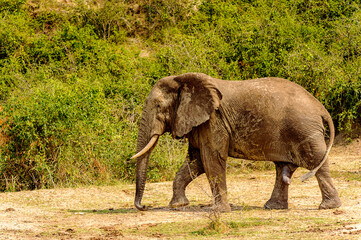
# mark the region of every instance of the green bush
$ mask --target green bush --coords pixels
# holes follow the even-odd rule
[[[135,152],[138,125],[144,101],[148,93],[157,80],[165,76],[193,71],[202,72],[218,78],[237,80],[270,76],[287,78],[302,85],[322,102],[330,112],[339,131],[344,131],[350,136],[357,134],[361,119],[361,24],[361,5],[360,1],[312,0],[273,1],[269,0],[245,1],[238,0],[184,1],[163,0],[139,1],[105,0],[99,1],[78,0],[70,2],[48,1],[0,0],[0,104],[2,108],[0,119],[6,120],[2,127],[6,131],[7,144],[2,146],[0,153],[0,190],[13,190],[82,184],[94,184],[111,183],[118,180],[134,181],[135,161],[129,159]],[[170,180],[185,157],[186,145],[166,135],[162,137],[150,160],[148,176],[151,181]],[[271,169],[269,164],[239,164],[237,160],[230,164],[253,170]]]
[[[0,12],[0,83],[0,100],[5,100],[8,96],[10,91],[15,88],[22,87],[24,83],[18,76],[26,72],[29,59],[25,48],[30,44],[36,33],[29,22],[29,16],[25,13],[18,13],[10,14],[8,11]]]
[[[63,84],[51,81],[42,87],[34,89],[31,93],[25,94],[19,97],[9,99],[8,104],[4,106],[4,114],[8,117],[6,130],[5,133],[10,141],[2,151],[1,171],[5,179],[16,179],[16,185],[11,187],[16,189],[37,188],[49,185],[57,181],[59,176],[56,173],[61,162],[62,152],[64,148],[69,147],[73,148],[74,144],[86,137],[87,137],[87,132],[104,131],[102,122],[103,116],[106,112],[105,100],[101,89],[95,84],[91,86],[84,84],[75,84],[70,88]],[[6,182],[2,182],[1,189],[5,189],[8,187]],[[71,167],[66,170],[71,172]]]
[[[352,134],[353,126],[356,123],[360,124],[361,116],[361,77],[359,76],[353,81],[339,81],[332,85],[329,89],[324,96],[326,100],[326,106],[335,114],[334,119],[339,129],[345,132],[350,135]]]
[[[21,8],[26,2],[26,0],[0,0],[0,12],[2,12],[7,11],[12,13],[21,11],[23,9]]]

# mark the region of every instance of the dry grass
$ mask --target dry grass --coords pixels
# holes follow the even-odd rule
[[[89,187],[70,189],[55,189],[4,193],[0,193],[0,239],[159,239],[211,239],[216,238],[239,239],[361,239],[361,182],[353,177],[361,172],[361,143],[356,141],[350,145],[346,146],[336,146],[333,150],[331,156],[331,167],[343,204],[342,208],[331,210],[316,210],[321,200],[321,195],[315,178],[303,184],[298,178],[306,171],[302,170],[296,171],[293,183],[290,188],[290,210],[266,210],[261,207],[269,198],[273,187],[274,177],[274,171],[254,172],[228,176],[229,200],[232,205],[232,212],[219,215],[220,227],[212,228],[210,223],[214,221],[208,207],[212,200],[207,196],[210,192],[206,177],[202,176],[191,183],[186,192],[192,205],[181,209],[173,210],[166,207],[171,197],[172,182],[168,182],[147,184],[143,204],[154,206],[152,210],[145,212],[139,212],[133,208],[134,186],[121,184],[115,186]]]

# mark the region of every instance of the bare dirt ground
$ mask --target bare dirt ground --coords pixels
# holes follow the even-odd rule
[[[191,202],[190,206],[175,210],[167,207],[172,194],[172,182],[147,183],[143,204],[154,206],[150,211],[140,212],[133,208],[133,202],[135,186],[122,184],[111,186],[58,189],[0,193],[0,239],[164,239],[215,239],[219,238],[236,239],[361,239],[361,140],[356,140],[347,146],[338,145],[333,148],[330,156],[331,168],[335,183],[339,191],[343,204],[339,209],[327,210],[316,210],[322,198],[315,177],[303,184],[298,178],[307,170],[297,169],[290,187],[290,210],[264,210],[263,205],[270,196],[274,181],[274,171],[255,172],[232,174],[228,175],[229,201],[232,206],[232,212],[220,214],[220,220],[228,226],[221,231],[215,232],[205,231],[215,219],[207,206],[211,203],[209,186],[204,175],[191,183],[187,190],[187,196]]]

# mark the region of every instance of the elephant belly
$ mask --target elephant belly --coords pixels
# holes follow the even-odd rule
[[[291,162],[290,153],[284,143],[276,141],[272,142],[248,142],[240,143],[233,145],[231,143],[229,150],[229,156],[231,157],[249,160],[260,161],[270,161]]]

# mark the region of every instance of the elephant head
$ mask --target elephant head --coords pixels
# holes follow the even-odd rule
[[[204,74],[198,73],[189,73],[177,76],[172,76],[163,78],[157,82],[149,94],[144,105],[138,134],[137,147],[137,154],[132,157],[132,159],[137,158],[136,171],[136,186],[135,205],[138,210],[146,210],[145,206],[141,205],[141,202],[145,187],[147,166],[150,155],[156,144],[160,135],[166,132],[170,132],[174,138],[183,138],[194,128],[209,120],[211,114],[219,107],[222,96],[220,92],[211,82],[212,78]]]

